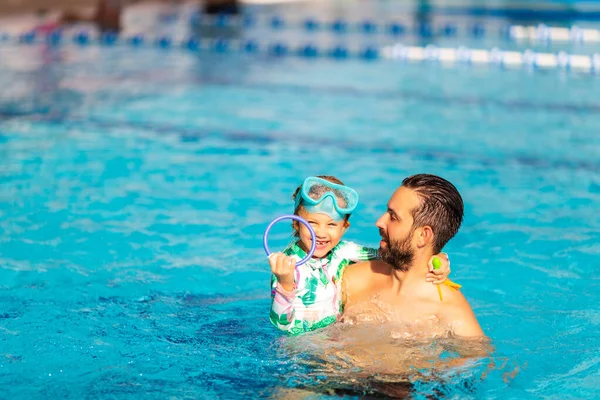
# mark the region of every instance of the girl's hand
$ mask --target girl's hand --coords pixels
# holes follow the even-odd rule
[[[451,271],[450,268],[450,262],[447,253],[440,253],[429,258],[428,265],[429,272],[426,276],[426,281],[438,285],[444,282],[448,277]],[[433,260],[436,256],[440,260],[441,264],[439,268],[435,269],[433,264]]]
[[[287,256],[280,252],[273,253],[268,257],[272,273],[276,276],[278,282],[286,291],[290,292],[295,289],[295,261],[293,257]]]

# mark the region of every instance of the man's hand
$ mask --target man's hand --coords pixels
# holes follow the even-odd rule
[[[295,289],[294,275],[295,269],[295,261],[293,257],[287,256],[280,252],[273,253],[268,257],[272,273],[276,276],[278,283],[282,286],[285,291],[290,292]]]

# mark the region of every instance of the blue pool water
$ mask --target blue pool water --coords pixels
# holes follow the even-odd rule
[[[269,324],[269,272],[261,243],[263,230],[272,218],[291,211],[290,194],[307,174],[334,174],[356,189],[362,199],[346,238],[375,247],[380,239],[375,224],[391,193],[406,175],[422,172],[440,174],[457,185],[466,203],[464,227],[448,246],[453,272],[495,349],[489,358],[475,360],[460,371],[418,381],[413,387],[414,398],[594,398],[600,396],[599,293],[600,218],[597,205],[600,200],[600,79],[594,76],[548,72],[351,60],[341,61],[258,55],[192,53],[178,50],[4,45],[0,47],[0,281],[0,397],[14,399],[53,398],[275,398],[297,386],[328,399],[328,375],[305,359],[321,336],[285,339]],[[287,227],[275,229],[272,247],[286,243]],[[352,398],[368,383],[340,384]],[[409,344],[416,359],[430,345]]]

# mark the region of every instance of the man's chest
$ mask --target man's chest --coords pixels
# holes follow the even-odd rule
[[[351,304],[347,307],[344,314],[347,320],[352,320],[358,322],[370,320],[384,322],[393,322],[399,324],[413,325],[421,323],[429,327],[440,322],[437,316],[438,307],[428,301],[422,301],[409,296],[381,292],[376,295],[359,303]]]

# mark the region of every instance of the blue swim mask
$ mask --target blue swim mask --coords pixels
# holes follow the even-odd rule
[[[317,177],[307,177],[296,196],[294,210],[296,210],[301,203],[308,213],[320,213],[328,215],[332,220],[337,221],[343,220],[345,216],[351,214],[355,209],[358,203],[358,193],[350,187],[333,183]]]

